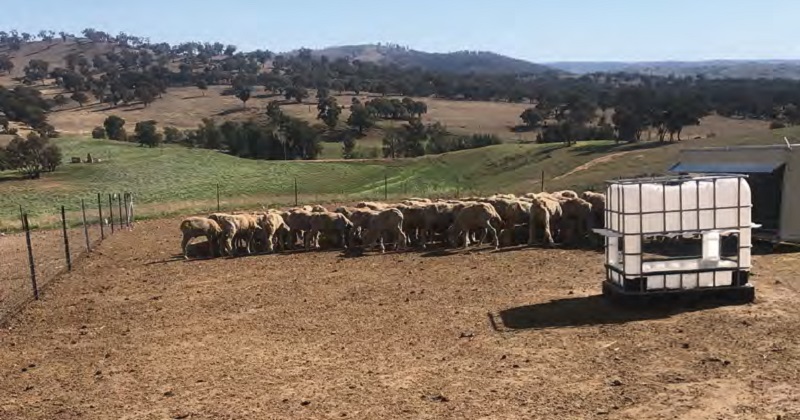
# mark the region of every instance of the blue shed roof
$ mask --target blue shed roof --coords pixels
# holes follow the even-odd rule
[[[679,162],[671,167],[669,171],[675,173],[738,173],[742,174],[755,173],[769,173],[773,172],[783,165],[783,162],[754,163],[744,162],[729,162],[725,163],[717,162],[695,163],[687,163]]]

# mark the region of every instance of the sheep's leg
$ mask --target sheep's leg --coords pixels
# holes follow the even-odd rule
[[[485,237],[491,233],[493,238],[493,244],[496,250],[497,249],[499,248],[499,239],[497,231],[491,224],[492,223],[487,223],[486,230],[484,234],[483,238],[481,242],[487,238]]]
[[[405,233],[398,227],[396,235],[397,239],[395,250],[401,250],[405,249],[406,245],[407,237]]]
[[[253,241],[254,235],[255,232],[251,231],[247,234],[246,243],[246,251],[248,255],[251,254],[251,246]]]
[[[275,236],[275,232],[266,233],[265,231],[266,240],[265,238],[265,243],[266,249],[268,253],[272,253],[274,252],[274,248],[273,241]]]
[[[184,255],[184,259],[188,260],[188,245],[191,239],[190,235],[184,234],[181,246]]]
[[[379,232],[379,249],[381,254],[385,253],[384,235],[382,231],[380,234]]]
[[[528,245],[531,246],[535,244],[536,236],[536,224],[534,220],[531,220],[529,224],[529,232]]]

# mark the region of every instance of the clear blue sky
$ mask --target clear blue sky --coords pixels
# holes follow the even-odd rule
[[[334,45],[382,42],[391,42],[426,51],[488,50],[537,62],[591,60],[595,61],[692,60],[727,58],[782,59],[800,59],[800,1],[794,0],[405,0],[398,1],[300,0],[257,1],[229,0],[122,0],[31,0],[5,2],[0,13],[0,27],[4,30],[37,31],[44,28],[78,33],[82,28],[91,27],[116,34],[120,31],[172,43],[190,40],[232,43],[245,50],[264,48],[280,52],[302,47],[315,48]]]

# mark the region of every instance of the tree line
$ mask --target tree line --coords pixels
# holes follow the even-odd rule
[[[195,86],[203,92],[211,85],[227,86],[227,93],[236,95],[244,105],[261,88],[266,94],[300,102],[308,100],[311,90],[316,90],[321,121],[333,128],[341,113],[341,105],[333,106],[331,92],[374,93],[386,96],[376,103],[352,104],[348,124],[362,133],[378,119],[408,119],[422,115],[408,106],[397,107],[398,96],[435,97],[456,100],[481,100],[531,103],[531,109],[522,115],[523,129],[541,129],[540,140],[570,142],[587,138],[612,137],[621,141],[639,141],[644,132],[655,131],[660,139],[679,138],[684,127],[697,123],[703,116],[714,113],[730,117],[763,119],[793,125],[792,113],[800,104],[800,81],[787,80],[721,79],[709,80],[703,77],[665,77],[619,73],[612,74],[598,73],[575,77],[549,73],[508,75],[464,74],[380,64],[342,58],[317,57],[307,48],[291,54],[275,54],[267,50],[241,52],[234,46],[221,43],[188,42],[179,44],[151,43],[149,39],[121,33],[115,36],[88,27],[79,42],[112,43],[111,51],[89,57],[76,52],[65,57],[65,66],[51,69],[50,64],[41,60],[31,60],[24,69],[23,82],[32,86],[51,78],[67,92],[36,106],[43,111],[71,100],[82,106],[93,99],[111,105],[138,103],[148,106],[171,86]],[[38,39],[55,42],[53,30],[29,34],[0,31],[0,46],[12,50],[25,42]],[[14,64],[7,55],[0,54],[0,71],[10,71],[7,67]],[[64,40],[76,38],[63,32],[58,35]],[[15,121],[16,115],[6,117]]]

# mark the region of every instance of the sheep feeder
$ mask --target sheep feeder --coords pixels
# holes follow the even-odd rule
[[[740,302],[751,302],[754,298],[754,288],[749,282],[749,272],[751,265],[751,231],[754,226],[751,221],[751,191],[745,175],[722,174],[710,176],[677,176],[609,181],[606,192],[605,229],[594,229],[597,233],[605,237],[605,258],[606,278],[603,284],[603,294],[613,300],[633,303],[647,301],[654,297],[686,297],[719,298]]]

